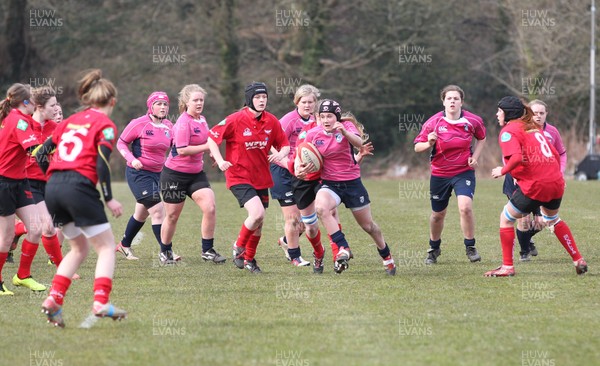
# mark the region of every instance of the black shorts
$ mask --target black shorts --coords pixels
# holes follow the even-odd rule
[[[79,173],[74,171],[56,171],[51,176],[46,186],[46,205],[56,227],[61,227],[70,222],[74,222],[75,226],[80,227],[97,225],[109,223],[104,209],[104,205],[100,198],[100,194],[96,187],[90,180]]]
[[[137,202],[144,205],[148,209],[161,202],[160,191],[160,180],[161,172],[152,172],[145,170],[137,170],[130,167],[126,167],[126,177],[128,185]]]
[[[434,212],[441,212],[447,208],[453,189],[457,196],[462,195],[467,196],[473,199],[476,185],[475,174],[473,170],[469,170],[452,177],[437,177],[432,175],[430,179],[430,191],[431,207]]]
[[[541,206],[550,210],[554,210],[559,209],[562,200],[562,196],[561,198],[554,199],[548,202],[543,202],[536,200],[530,198],[523,194],[523,193],[518,185],[517,188],[513,195],[511,196],[510,201],[513,206],[522,213],[526,214],[531,213],[535,213],[539,208]]]
[[[277,199],[282,207],[295,205],[296,203],[293,195],[292,188],[292,180],[293,176],[289,170],[275,164],[270,164],[270,170],[274,185],[270,190],[272,199]]]
[[[505,176],[503,184],[503,194],[504,194],[510,198],[513,195],[517,188],[517,186],[514,181],[514,178],[509,174],[511,173],[507,173]]]
[[[317,192],[320,188],[320,184],[319,180],[305,181],[292,176],[292,190],[296,204],[298,209],[302,210],[306,208],[312,204],[315,200]]]
[[[163,202],[174,204],[184,202],[187,196],[191,197],[193,193],[201,189],[210,187],[206,174],[202,171],[198,173],[183,173],[164,167],[160,175],[160,189],[162,196]]]
[[[46,183],[45,181],[30,179],[29,182],[33,196],[33,197],[35,204],[37,204],[45,200],[45,191]]]
[[[240,208],[243,208],[246,202],[247,202],[254,197],[257,196],[259,197],[262,203],[264,208],[267,208],[269,204],[269,200],[268,189],[260,189],[258,190],[248,184],[231,185],[230,189],[233,194],[238,201]]]
[[[0,216],[5,217],[15,214],[17,209],[30,205],[35,204],[28,179],[13,179],[1,176],[0,177]]]
[[[338,204],[342,202],[345,204],[346,208],[353,209],[364,207],[370,203],[369,195],[360,178],[347,181],[333,181],[323,180],[320,189],[328,189],[335,193],[339,197],[340,201]]]

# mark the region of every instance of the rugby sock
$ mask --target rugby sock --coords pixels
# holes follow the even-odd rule
[[[98,277],[100,278],[95,278],[93,287],[94,291],[94,302],[98,302],[102,304],[106,304],[109,300],[109,296],[112,289],[112,279],[107,277]]]
[[[244,255],[244,259],[247,261],[251,261],[254,259],[256,252],[257,247],[260,240],[261,236],[251,235],[247,241],[246,248]]]
[[[300,247],[296,247],[298,248],[288,248],[288,253],[290,257],[291,261],[292,260],[299,258],[301,256],[301,252]]]
[[[343,248],[347,250],[349,249],[349,245],[345,238],[345,235],[341,232],[343,231],[339,230],[331,235],[331,240],[335,243],[336,243],[338,247]]]
[[[251,236],[255,231],[256,230],[251,230],[246,227],[243,223],[236,242],[236,246],[241,247],[246,247],[246,245],[248,241]]]
[[[204,253],[213,248],[214,244],[214,238],[208,239],[206,239],[202,238],[202,252]]]
[[[19,221],[16,221],[15,224],[15,236],[20,236],[26,234],[27,232],[26,228],[23,222]]]
[[[467,239],[465,237],[464,241],[464,245],[467,247],[472,246],[474,247],[475,246],[476,242],[475,238],[471,239]]]
[[[377,248],[378,251],[380,256],[385,260],[387,257],[391,257],[390,255],[390,251],[389,247],[386,242],[385,245],[386,246],[382,249]]]
[[[335,258],[336,258],[339,251],[339,248],[337,244],[330,240],[330,244],[332,252],[333,261],[335,262]]]
[[[152,230],[155,237],[160,247],[161,245],[161,250],[162,250],[161,233],[162,224],[153,224],[152,226]]]
[[[24,238],[22,246],[22,252],[18,270],[17,275],[19,279],[24,279],[31,276],[30,269],[31,269],[31,265],[37,251],[39,244],[34,244],[25,239]]]
[[[429,242],[430,248],[435,250],[440,248],[441,243],[441,239],[434,241],[430,239]]]
[[[59,240],[56,234],[50,237],[42,236],[41,240],[45,250],[48,255],[50,260],[58,267],[63,258]]]
[[[1,275],[3,267],[5,263],[8,256],[8,252],[4,253],[0,253],[0,282],[2,282],[2,275]]]
[[[168,250],[172,250],[172,242],[168,244],[162,244],[162,243],[160,244],[161,250],[161,252],[164,252]]]
[[[501,228],[499,229],[503,260],[503,265],[509,266],[513,266],[513,251],[515,235],[515,231],[513,227],[509,228]]]
[[[133,214],[129,220],[126,227],[125,232],[121,241],[122,246],[126,247],[130,247],[133,239],[143,226],[146,222],[140,222],[134,219]]]
[[[315,257],[320,258],[324,257],[324,248],[321,242],[321,233],[318,229],[317,234],[314,238],[307,237],[313,248]]]
[[[529,231],[522,231],[518,229],[516,231],[516,236],[518,240],[521,249],[520,253],[523,254],[528,253],[530,250],[530,240],[532,236]]]
[[[554,233],[563,246],[567,251],[574,261],[576,261],[582,258],[581,254],[579,252],[576,244],[569,227],[564,221],[560,221],[560,222],[554,225]]]
[[[56,274],[53,279],[49,295],[53,297],[57,304],[63,305],[64,297],[67,291],[71,284],[72,280],[64,276]]]

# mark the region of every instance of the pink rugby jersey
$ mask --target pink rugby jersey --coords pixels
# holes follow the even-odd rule
[[[294,151],[298,143],[298,137],[304,128],[304,127],[309,125],[315,121],[313,115],[310,115],[308,120],[304,120],[298,113],[297,108],[284,116],[279,120],[290,144],[290,151],[288,155],[288,159],[293,159]]]
[[[330,133],[325,132],[322,126],[317,126],[307,132],[306,141],[314,144],[321,154],[323,158],[323,165],[321,173],[321,179],[333,181],[346,181],[356,179],[360,177],[360,167],[355,160],[352,145],[340,132],[334,131]],[[352,122],[344,120],[343,124],[348,133],[359,135],[358,131]]]
[[[566,169],[567,159],[566,149],[564,146],[562,139],[558,130],[552,125],[546,122],[543,127],[543,131],[544,135],[549,142],[555,147],[560,156],[560,168],[563,175]]]
[[[191,146],[195,146],[205,144],[208,138],[209,128],[204,116],[200,116],[199,119],[195,119],[185,111],[178,119],[173,128],[173,146],[165,164],[166,167],[179,172],[192,174],[201,172],[203,169],[203,153],[192,155],[182,156],[177,153],[176,149]]]
[[[125,128],[121,134],[117,143],[117,147],[122,156],[126,159],[128,167],[132,167],[131,162],[137,158],[143,165],[143,170],[154,172],[161,172],[166,159],[166,153],[169,149],[171,142],[173,125],[170,121],[165,119],[160,123],[154,123],[147,114],[131,121]],[[128,148],[131,144],[131,150]]]
[[[418,136],[414,139],[414,143],[424,142],[428,141],[428,134],[435,131],[437,135],[437,140],[433,147],[431,154],[431,174],[434,176],[447,178],[452,177],[469,170],[473,170],[468,164],[468,159],[472,155],[471,144],[473,136],[478,140],[483,140],[486,136],[486,130],[482,119],[478,116],[463,109],[459,120],[451,120],[446,117],[444,111],[438,113],[429,118],[423,126]]]

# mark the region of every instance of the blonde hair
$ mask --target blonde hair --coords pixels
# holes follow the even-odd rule
[[[36,108],[39,106],[43,108],[46,104],[52,97],[56,97],[56,94],[54,90],[51,86],[41,86],[31,90],[31,94],[32,102],[34,102]]]
[[[93,69],[88,72],[79,80],[78,95],[80,102],[84,107],[93,107],[91,106],[103,107],[109,104],[113,98],[116,98],[117,94],[117,89],[111,81],[102,77],[102,71],[99,69]]]
[[[314,95],[315,101],[317,101],[320,96],[320,92],[319,89],[309,84],[305,84],[298,87],[298,88],[295,93],[294,98],[294,104],[298,104],[299,103],[301,98],[306,96],[313,95]]]
[[[358,131],[360,135],[363,144],[368,141],[369,137],[369,135],[365,133],[365,129],[363,124],[361,124],[351,112],[344,112],[341,117],[341,122],[345,121],[349,121],[353,123]]]
[[[0,101],[0,121],[4,120],[8,115],[12,109],[17,107],[26,100],[31,99],[31,90],[30,85],[15,83],[7,90],[6,97],[4,100]]]
[[[205,97],[208,93],[201,87],[197,84],[189,84],[184,86],[179,93],[178,102],[179,112],[182,113],[187,109],[187,102],[189,102],[192,93],[197,92],[201,92]]]
[[[448,85],[443,88],[440,93],[441,100],[444,101],[446,93],[451,91],[455,91],[459,93],[461,98],[461,101],[464,101],[465,95],[464,91],[458,86],[456,85],[451,85]]]
[[[545,107],[547,113],[548,111],[548,107],[546,103],[541,100],[537,99],[534,99],[527,104],[530,108],[535,105],[541,105]]]

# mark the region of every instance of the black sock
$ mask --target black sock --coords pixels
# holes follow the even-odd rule
[[[389,247],[386,242],[384,249],[381,249],[377,248],[378,251],[380,256],[384,259],[390,256],[390,252]]]
[[[440,248],[441,242],[441,238],[435,241],[434,241],[430,239],[429,242],[430,247],[435,250]]]
[[[159,245],[160,247],[161,245],[161,250],[162,252],[161,232],[162,224],[153,224],[152,226],[152,230],[155,237]]]
[[[527,231],[522,231],[518,229],[516,231],[516,235],[521,249],[520,254],[524,254],[529,252],[530,250],[530,240],[532,235]]]
[[[140,222],[136,220],[135,220],[133,216],[131,216],[128,222],[126,227],[125,232],[121,241],[122,246],[126,247],[130,247],[133,239],[137,234],[146,222]]]
[[[161,252],[164,252],[168,250],[172,250],[172,243],[166,244],[162,244],[161,242],[160,246],[161,248]]]
[[[213,248],[214,244],[214,238],[208,239],[206,239],[202,238],[202,252],[204,253]]]
[[[345,238],[345,236],[340,229],[338,231],[332,234],[331,236],[331,240],[338,245],[339,248],[343,248],[348,249],[349,245]]]
[[[466,239],[465,237],[464,242],[464,243],[466,247],[470,247],[470,246],[474,247],[476,242],[475,238],[471,239]]]
[[[296,248],[288,248],[288,253],[290,257],[292,260],[300,257],[301,256],[301,252],[300,247]]]

